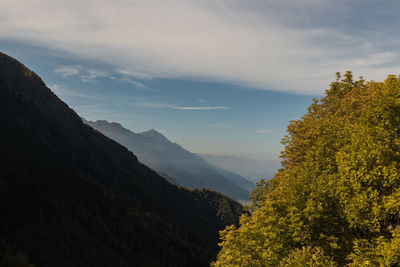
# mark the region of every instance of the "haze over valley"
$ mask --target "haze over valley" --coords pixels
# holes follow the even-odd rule
[[[177,144],[170,141],[160,133],[153,129],[148,131],[136,134],[117,123],[101,120],[94,122],[83,120],[89,125],[123,145],[137,155],[138,159],[145,164],[158,172],[172,182],[178,185],[194,189],[200,189],[204,188],[213,190],[229,196],[238,201],[247,202],[249,197],[249,193],[254,189],[255,184],[246,179],[228,171],[218,168],[207,162],[199,156],[189,152]]]

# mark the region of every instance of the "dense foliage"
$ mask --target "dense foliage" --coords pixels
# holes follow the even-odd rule
[[[124,147],[84,124],[76,114],[47,88],[38,76],[12,58],[0,53],[0,226],[0,266],[85,266],[208,266],[210,261],[214,260],[218,250],[218,231],[228,225],[235,224],[243,210],[240,204],[218,193],[205,190],[187,190],[171,184],[147,167],[137,161],[136,157]]]
[[[326,92],[326,96],[319,101],[315,100],[303,117],[290,123],[287,136],[282,140],[285,147],[282,153],[282,169],[269,181],[259,183],[252,196],[252,216],[242,216],[239,229],[231,225],[221,232],[222,248],[213,266],[400,266],[400,77],[391,75],[383,82],[366,82],[361,78],[354,82],[351,72],[347,72],[342,79],[339,74]]]

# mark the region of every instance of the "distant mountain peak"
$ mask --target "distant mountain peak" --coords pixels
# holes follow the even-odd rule
[[[110,122],[106,120],[88,121],[83,118],[82,117],[83,122],[97,129],[101,129],[102,132],[114,133],[116,134],[117,133],[121,135],[130,135],[145,137],[146,139],[150,139],[154,141],[156,142],[154,143],[165,143],[175,144],[168,139],[162,134],[154,129],[153,129],[139,133],[137,133],[133,132],[126,128],[125,128],[120,124],[116,122]]]
[[[170,142],[164,135],[157,131],[153,129],[143,132],[139,133],[140,135],[153,138],[158,140],[167,141],[165,142]]]
[[[110,130],[119,132],[120,133],[124,133],[128,131],[127,129],[126,129],[120,124],[116,122],[110,122],[106,120],[88,121],[84,119],[83,118],[83,122],[90,125],[95,127],[99,127]]]
[[[145,131],[141,133],[140,134],[148,136],[161,135],[162,135],[162,134],[154,129],[149,129],[151,130]]]
[[[221,171],[200,157],[186,150],[178,144],[169,140],[162,134],[154,129],[143,132],[137,134],[126,129],[122,131],[111,126],[111,123],[95,123],[89,122],[90,125],[112,139],[124,145],[130,150],[137,155],[140,161],[154,169],[160,173],[169,180],[178,185],[194,189],[206,188],[223,193],[235,199],[243,201],[248,199],[249,191],[237,183],[238,181],[245,184],[246,188],[254,188],[253,184],[241,177],[232,173],[224,172],[226,176],[221,174]]]
[[[112,126],[123,128],[122,125],[116,122],[109,122],[106,120],[98,120],[93,123],[95,123],[105,125],[114,125]]]

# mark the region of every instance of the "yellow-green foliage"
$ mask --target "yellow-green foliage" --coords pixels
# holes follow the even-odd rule
[[[307,266],[312,267],[332,267],[336,266],[334,262],[331,257],[325,255],[322,249],[316,247],[310,248],[312,247],[302,247],[301,249],[297,249],[292,252],[285,258],[280,263],[279,267],[303,267]]]
[[[24,75],[29,78],[33,78],[35,74],[33,74],[35,73],[27,68],[24,68]]]
[[[240,228],[229,227],[221,232],[222,248],[213,266],[295,266],[293,262],[309,262],[309,266],[322,266],[312,261],[326,262],[326,266],[342,265],[361,266],[395,266],[399,264],[400,244],[400,233],[396,229],[400,224],[400,78],[391,75],[383,82],[366,82],[361,78],[357,81],[353,80],[351,72],[347,72],[342,80],[338,73],[337,78],[326,92],[326,96],[319,101],[315,100],[302,118],[289,124],[287,136],[282,140],[285,147],[281,154],[283,167],[270,182],[261,181],[252,195],[251,216],[242,216]]]
[[[376,238],[370,239],[360,239],[355,241],[354,252],[348,256],[350,261],[349,267],[350,266],[400,266],[400,228],[393,231],[392,235],[387,238],[380,236]]]

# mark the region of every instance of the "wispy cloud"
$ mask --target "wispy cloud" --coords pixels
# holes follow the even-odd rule
[[[102,96],[83,94],[85,93],[78,92],[74,90],[67,89],[60,85],[56,84],[50,84],[49,87],[55,94],[61,98],[68,97],[76,97],[90,99],[103,99],[103,97]]]
[[[388,73],[399,73],[400,37],[392,34],[400,25],[397,12],[400,4],[396,1],[368,1],[368,5],[361,1],[299,0],[295,1],[257,0],[242,1],[238,0],[205,0],[137,1],[115,0],[82,1],[72,0],[65,2],[46,0],[27,1],[1,0],[0,5],[1,28],[0,38],[20,40],[40,46],[54,49],[85,58],[100,59],[135,77],[149,78],[154,77],[187,77],[243,84],[253,88],[315,94],[322,92],[333,78],[335,72],[351,69],[358,75],[363,75],[368,79],[383,80]],[[101,77],[104,73],[90,73],[82,79],[89,81]],[[63,75],[75,75],[73,70],[64,70]]]
[[[275,131],[270,129],[264,129],[260,130],[256,130],[256,133],[262,134],[266,134],[275,133]]]
[[[55,69],[54,72],[60,75],[65,78],[72,76],[78,76],[81,81],[86,82],[92,82],[97,79],[99,78],[103,78],[108,77],[112,78],[107,72],[93,69],[85,70],[80,66],[62,66]]]
[[[95,70],[88,70],[86,73],[80,76],[80,79],[85,82],[92,82],[97,79],[100,78],[104,78],[109,77],[109,74],[107,72]]]
[[[130,73],[116,72],[117,76],[110,75],[107,71],[101,70],[92,69],[86,70],[81,66],[62,66],[55,69],[54,72],[65,78],[73,76],[79,77],[80,80],[87,83],[96,81],[96,79],[103,78],[108,78],[113,80],[117,80],[120,82],[129,84],[133,86],[138,89],[147,90],[152,90],[142,83],[132,78],[134,75]]]
[[[134,77],[140,79],[151,79],[152,77],[147,73],[136,70],[132,70],[122,69],[123,70],[118,70],[118,72],[124,75]]]
[[[164,108],[180,110],[225,110],[229,108],[226,106],[183,106],[173,105],[168,103],[158,102],[135,102],[137,103],[132,103],[133,106],[141,107],[154,108]]]
[[[175,109],[184,110],[225,110],[229,108],[225,106],[205,106],[191,107],[177,106],[172,107]]]
[[[79,72],[79,67],[75,66],[61,66],[53,71],[65,78],[71,76],[77,75]]]
[[[138,81],[132,79],[128,77],[125,76],[120,79],[121,82],[127,83],[133,86],[138,89],[147,90],[152,90],[149,88],[144,84]]]

